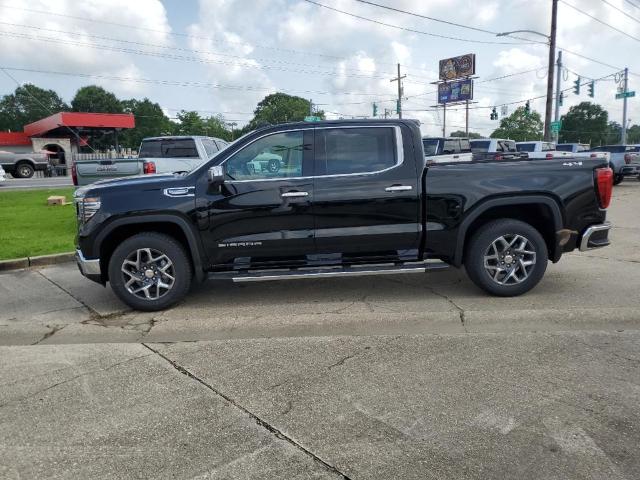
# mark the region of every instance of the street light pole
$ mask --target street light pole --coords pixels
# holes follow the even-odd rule
[[[549,40],[549,53],[547,83],[547,91],[545,115],[544,134],[544,141],[551,141],[551,134],[550,127],[552,116],[553,90],[554,84],[554,70],[556,41],[557,21],[557,14],[558,0],[552,0],[552,7],[551,30]]]

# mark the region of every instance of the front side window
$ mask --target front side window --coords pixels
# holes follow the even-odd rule
[[[311,143],[304,144],[304,131],[296,131],[272,134],[257,140],[236,153],[226,161],[226,174],[232,180],[252,180],[276,178],[298,177],[302,176],[302,170],[304,151],[311,150]]]
[[[396,153],[394,129],[385,127],[381,128],[365,127],[361,128],[348,128],[320,129],[316,131],[316,162],[318,166],[318,173],[327,175],[364,173],[380,171],[394,166],[396,162]]]
[[[445,139],[442,153],[446,155],[446,154],[450,154],[459,153],[460,151],[460,147],[459,140],[455,139]]]
[[[471,152],[471,150],[470,141],[467,139],[460,139],[460,152],[467,153]]]

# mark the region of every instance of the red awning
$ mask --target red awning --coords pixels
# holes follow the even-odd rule
[[[70,112],[61,112],[29,124],[24,127],[24,132],[28,137],[46,136],[47,132],[66,127],[86,129],[126,129],[135,127],[135,120],[133,114],[116,114],[94,113]]]
[[[31,141],[29,137],[23,132],[0,132],[0,145],[13,146],[31,146]]]

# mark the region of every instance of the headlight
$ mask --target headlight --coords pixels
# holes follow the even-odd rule
[[[100,197],[86,197],[78,199],[77,208],[78,219],[82,223],[86,222],[97,213],[101,206]]]

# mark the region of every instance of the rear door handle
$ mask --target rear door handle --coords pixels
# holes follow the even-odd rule
[[[294,192],[286,192],[281,194],[282,199],[283,198],[302,197],[306,197],[309,195],[308,192],[302,191],[296,191]]]
[[[394,186],[387,187],[386,186],[385,191],[390,192],[404,191],[408,191],[412,190],[412,186],[396,185]]]

